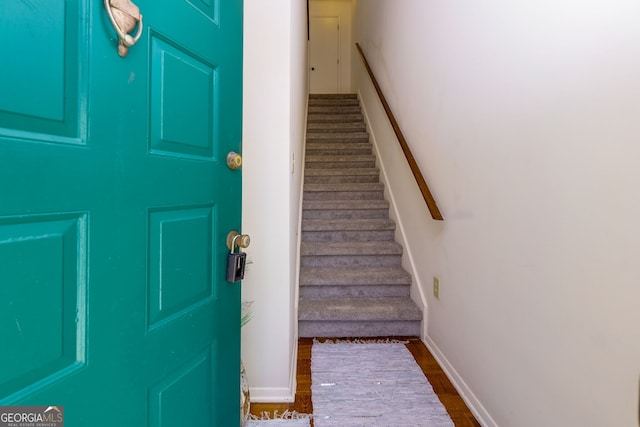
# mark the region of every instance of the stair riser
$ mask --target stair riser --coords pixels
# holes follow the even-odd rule
[[[307,184],[329,184],[352,183],[379,183],[379,176],[367,176],[349,175],[345,176],[337,175],[329,175],[327,176],[320,176],[306,177],[304,181],[306,185]]]
[[[377,230],[375,231],[306,231],[302,232],[302,241],[309,242],[328,242],[333,241],[337,242],[358,241],[390,241],[394,240],[394,230]]]
[[[367,138],[339,138],[337,137],[332,139],[317,139],[307,140],[307,144],[337,144],[336,147],[340,145],[349,144],[371,144]]]
[[[336,107],[334,106],[343,107],[359,107],[359,101],[356,99],[317,99],[315,100],[310,100],[309,107]]]
[[[369,147],[345,147],[325,148],[321,148],[307,147],[306,154],[312,156],[339,156],[362,155],[372,155],[372,149],[369,145]]]
[[[359,123],[328,123],[307,123],[307,138],[319,135],[348,134],[352,133],[358,135],[365,133],[367,133],[367,129],[365,125],[360,126]],[[330,124],[334,127],[326,127]]]
[[[347,122],[349,123],[340,122],[316,123],[312,122],[307,124],[307,133],[316,133],[339,132],[366,132],[366,125],[362,122]]]
[[[359,270],[359,273],[349,268],[344,270],[334,269],[323,269],[305,268],[300,270],[300,286],[351,286],[355,287],[364,286],[403,286],[410,287],[412,280],[411,276],[403,269],[374,268],[373,270],[363,269]]]
[[[388,209],[372,210],[331,210],[313,209],[311,210],[304,210],[302,214],[302,219],[384,219],[388,218]]]
[[[367,161],[357,161],[349,162],[347,158],[345,158],[340,161],[306,161],[306,169],[344,169],[348,167],[355,169],[360,169],[375,168],[375,160]]]
[[[383,192],[381,191],[327,191],[328,192],[320,191],[315,192],[305,191],[303,194],[303,200],[383,200]]]
[[[306,139],[308,143],[313,143],[317,142],[322,143],[369,143],[369,136],[366,134],[358,133],[354,133],[351,135],[343,133],[315,133],[311,134],[308,134]]]
[[[345,192],[351,192],[374,191],[384,191],[384,186],[382,183],[366,184],[346,183],[348,184],[311,184],[305,187],[305,191],[310,192],[338,191]]]
[[[379,177],[379,170],[376,168],[364,168],[354,169],[350,167],[341,169],[335,168],[324,169],[316,168],[305,170],[305,177],[330,176],[372,176]]]
[[[399,267],[401,264],[401,255],[396,255],[328,255],[324,256],[301,256],[301,267]]]
[[[300,286],[298,295],[302,298],[316,299],[321,298],[346,298],[357,297],[380,298],[401,298],[410,297],[410,286],[387,286],[381,285],[351,286],[329,285],[321,286]]]
[[[351,103],[360,104],[356,94],[336,94],[340,96],[336,96],[333,94],[327,94],[328,96],[321,94],[311,94],[309,100],[309,104],[318,103]]]
[[[358,99],[357,94],[355,93],[328,93],[330,94],[324,93],[309,93],[309,99],[312,100],[336,99]]]
[[[306,143],[306,150],[307,154],[310,150],[335,149],[368,149],[372,150],[372,144],[369,142],[353,142],[341,143],[322,141],[314,141]],[[373,155],[372,153],[367,155]]]
[[[323,99],[309,99],[309,106],[311,107],[334,106],[352,107],[356,105],[356,107],[360,105],[358,98],[327,98]]]
[[[307,123],[327,123],[331,124],[342,123],[363,123],[363,116],[360,114],[347,114],[343,115],[327,114],[313,114],[308,116]]]
[[[299,336],[304,338],[323,337],[368,337],[391,336],[405,336],[409,337],[416,336],[421,336],[421,321],[389,321],[385,322],[367,321],[335,322],[319,321],[299,321]]]
[[[339,106],[309,106],[308,112],[310,115],[317,114],[327,115],[330,114],[338,115],[345,114],[362,114],[359,106]]]
[[[342,164],[345,169],[350,169],[352,164],[355,162],[375,162],[376,157],[372,154],[368,155],[360,155],[348,156],[348,158],[340,156],[317,156],[307,155],[305,159],[305,163],[311,163],[311,164],[323,162],[328,163],[328,162]]]
[[[317,168],[313,168],[305,170],[305,179],[310,178],[342,177],[349,178],[363,177],[372,178],[379,178],[381,172],[376,168],[364,168],[354,169],[350,167],[341,169],[337,168],[331,168],[325,169]]]

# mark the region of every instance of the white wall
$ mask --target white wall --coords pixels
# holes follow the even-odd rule
[[[242,355],[249,381],[253,401],[285,401],[293,399],[295,383],[295,362],[297,347],[297,328],[295,315],[297,280],[297,238],[304,130],[304,122],[306,115],[306,3],[292,0],[265,2],[261,0],[244,0],[244,78],[243,121],[243,232],[251,235],[251,245],[247,250],[249,263],[243,283],[243,300],[253,301],[253,319],[242,331]]]
[[[306,133],[307,104],[308,98],[308,70],[307,12],[306,3],[299,1],[291,1],[291,50],[290,73],[291,77],[290,110],[290,139],[289,139],[291,158],[289,206],[291,233],[289,237],[289,243],[290,247],[289,256],[294,268],[290,269],[289,308],[291,314],[290,321],[290,344],[293,349],[289,365],[290,369],[290,387],[293,401],[296,385],[298,322],[297,315],[298,299],[299,257],[302,202],[303,164]]]
[[[382,159],[398,209],[399,219],[428,309],[425,340],[445,366],[484,425],[517,426],[634,426],[638,424],[638,385],[640,373],[640,224],[640,142],[640,3],[634,0],[541,0],[536,2],[401,0],[359,0],[355,8],[354,40],[361,43],[446,219],[442,224],[430,220],[423,204],[412,195],[396,149],[384,148],[386,129],[373,129],[376,142],[389,156]],[[367,82],[354,58],[354,87],[364,95],[368,116],[379,114]],[[433,275],[440,277],[440,301],[430,296]]]
[[[320,17],[325,16],[338,17],[340,26],[339,31],[339,58],[340,63],[339,90],[340,93],[351,93],[351,49],[352,41],[351,37],[352,31],[352,4],[351,0],[309,0],[309,13],[311,17],[316,16]]]

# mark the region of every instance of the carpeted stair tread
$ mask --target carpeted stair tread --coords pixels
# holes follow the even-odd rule
[[[306,184],[307,188],[303,193],[303,200],[343,200],[347,199],[358,200],[372,200],[383,199],[383,185],[378,183],[368,183],[332,183]]]
[[[352,161],[349,162],[347,159],[340,159],[344,156],[330,156],[335,158],[331,159],[327,155],[323,160],[322,156],[313,156],[316,157],[311,161],[307,160],[307,169],[346,169],[351,168],[355,170],[358,169],[371,169],[376,167],[374,156],[360,155],[357,156],[351,156]],[[334,172],[332,175],[336,175]]]
[[[389,219],[367,219],[349,220],[345,219],[335,220],[313,220],[307,219],[302,221],[302,231],[322,231],[345,230],[361,231],[372,230],[395,230],[395,222]]]
[[[338,168],[329,168],[325,169],[321,168],[313,168],[305,170],[305,177],[316,176],[341,176],[339,175],[348,176],[363,176],[361,175],[379,177],[379,169],[375,168],[346,168],[342,169]]]
[[[410,298],[410,285],[401,286],[393,285],[323,285],[321,286],[300,286],[299,293],[300,299],[340,298],[360,298],[364,297],[375,298]]]
[[[351,175],[347,176],[343,175],[320,175],[316,176],[311,176],[305,177],[304,183],[341,183],[345,182],[364,183],[373,183],[378,182],[377,178],[370,175]]]
[[[375,162],[375,156],[371,154],[364,155],[352,155],[347,157],[343,156],[335,155],[308,155],[305,160],[307,164],[310,163],[319,162],[324,163],[329,162],[333,162],[337,163],[344,168],[345,164],[348,166],[352,163],[363,162]]]
[[[364,191],[384,191],[384,184],[377,182],[379,183],[342,183],[334,184],[330,183],[308,184],[304,186],[304,192],[338,192],[353,191],[357,192]]]
[[[307,123],[322,123],[331,124],[340,122],[341,123],[351,123],[355,122],[360,123],[364,123],[363,115],[358,113],[342,114],[328,114],[317,113],[313,114],[309,114],[307,119]]]
[[[302,256],[341,256],[376,255],[400,255],[404,252],[402,246],[392,240],[388,242],[302,242],[300,252]]]
[[[303,200],[303,208],[302,215],[303,219],[342,219],[389,218],[389,202],[383,199],[371,199],[355,200],[351,199],[349,200]]]
[[[333,168],[337,169],[354,168],[371,168],[375,167],[375,157],[372,155],[351,155],[347,156],[333,155],[329,156],[311,155],[306,155],[306,164],[307,168],[312,168],[329,169]]]
[[[388,219],[335,219],[331,220],[323,219],[304,219],[302,222],[302,241],[308,242],[351,241],[386,241],[393,240],[395,229],[395,223]]]
[[[337,149],[345,149],[362,148],[366,148],[372,151],[372,145],[367,141],[363,142],[359,141],[337,142],[333,141],[317,140],[319,141],[308,141],[307,146],[305,151],[308,153],[310,149],[317,150],[326,149],[330,150]]]
[[[358,141],[362,142],[362,141],[366,142],[369,141],[369,136],[367,132],[358,131],[356,132],[316,132],[307,134],[307,141],[311,142],[316,141],[352,141],[356,142]]]
[[[352,168],[348,169],[330,168],[310,168],[305,171],[304,183],[349,183],[379,183],[379,170],[376,168]]]
[[[299,320],[324,321],[334,321],[341,320],[345,321],[356,320],[378,321],[393,320],[410,320],[417,321],[422,320],[422,312],[410,298],[342,298],[338,299],[301,299],[299,303]]]
[[[303,200],[343,200],[347,199],[358,200],[367,200],[382,199],[384,194],[383,190],[384,186],[380,183],[366,183],[313,183],[305,184],[305,189],[303,193]]]
[[[360,121],[354,121],[352,122],[337,122],[325,123],[311,122],[307,124],[307,132],[310,134],[320,133],[349,132],[366,132],[366,126],[364,122]]]
[[[330,137],[312,139],[314,138],[308,138],[306,143],[314,144],[314,143],[337,144],[346,144],[365,143],[369,143],[368,137],[360,136],[335,136],[340,134],[335,133]],[[316,135],[321,135],[320,133]]]
[[[373,267],[356,269],[348,268],[316,268],[311,267],[301,269],[300,276],[300,286],[315,286],[340,285],[344,286],[359,285],[366,285],[373,286],[377,285],[400,286],[407,286],[411,284],[411,275],[401,268],[387,268]]]
[[[325,254],[317,255],[310,254],[306,256],[301,256],[300,261],[301,268],[316,267],[351,268],[374,267],[391,267],[395,268],[401,266],[402,253],[374,253],[362,252],[364,253]],[[366,243],[379,243],[370,241]],[[305,242],[308,243],[319,243],[317,242]]]
[[[336,156],[359,155],[372,155],[372,148],[370,144],[366,143],[317,143],[313,144],[309,144],[306,149],[306,156]]]
[[[306,338],[322,337],[333,338],[376,337],[413,337],[421,335],[421,321],[337,321],[333,322],[327,321],[299,321],[299,337]]]
[[[411,276],[402,268],[361,267],[357,269],[351,268],[329,268],[307,267],[300,270],[300,280],[299,295],[301,299],[336,298],[410,298]]]
[[[388,218],[388,208],[384,207],[374,208],[373,206],[366,209],[318,209],[310,209],[303,211],[303,219],[354,219],[377,218]],[[373,201],[377,201],[372,199],[369,200],[363,199],[364,202]]]
[[[333,210],[353,210],[384,209],[389,209],[389,202],[383,199],[381,200],[315,200],[303,201],[303,210],[316,210],[320,209]]]
[[[309,114],[332,114],[336,115],[343,114],[360,114],[361,112],[359,105],[352,105],[343,106],[339,105],[319,106],[315,106],[309,105],[308,110]]]
[[[309,101],[309,106],[319,107],[320,106],[359,106],[359,101],[356,99],[317,99]]]

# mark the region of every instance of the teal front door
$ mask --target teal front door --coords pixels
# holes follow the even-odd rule
[[[117,53],[117,38],[101,0],[3,0],[0,4],[0,188],[0,405],[63,405],[66,427],[161,426],[239,426],[240,287],[225,281],[227,232],[240,228],[241,172],[226,167],[227,153],[241,150],[242,0],[137,0],[144,23],[142,36],[123,59]]]

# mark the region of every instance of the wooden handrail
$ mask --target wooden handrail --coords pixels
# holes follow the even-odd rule
[[[371,69],[363,51],[359,43],[355,43],[357,48],[382,104],[392,127],[408,162],[411,170],[418,185],[431,215],[434,220],[443,220],[443,217],[431,192],[407,143],[405,138],[375,77]]]

